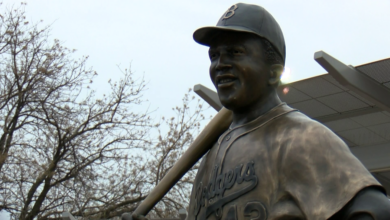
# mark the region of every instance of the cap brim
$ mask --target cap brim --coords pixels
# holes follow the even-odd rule
[[[239,32],[252,33],[258,35],[257,33],[247,28],[239,26],[211,26],[207,27],[203,27],[196,30],[193,35],[194,40],[198,43],[206,46],[210,46],[211,40],[220,33],[230,31],[235,32]]]

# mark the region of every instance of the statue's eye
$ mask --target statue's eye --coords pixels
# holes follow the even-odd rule
[[[233,53],[236,55],[242,54],[242,51],[240,50],[235,50],[237,49],[233,50]]]
[[[229,50],[228,49],[229,54],[234,55],[241,55],[242,54],[242,50],[234,48],[233,48]]]
[[[209,55],[210,59],[213,59],[217,57],[217,53],[210,53]]]

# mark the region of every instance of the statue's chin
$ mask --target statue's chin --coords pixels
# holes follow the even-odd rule
[[[239,91],[235,91],[229,92],[224,91],[220,93],[218,93],[221,104],[227,109],[234,111],[235,109],[239,109],[244,103],[242,102],[246,102],[245,97],[242,97],[241,93]]]
[[[238,100],[220,100],[222,105],[227,109],[228,109],[232,111],[233,111],[239,108],[239,102],[236,101]]]

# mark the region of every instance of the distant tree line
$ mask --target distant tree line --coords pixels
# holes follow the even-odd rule
[[[157,124],[151,118],[152,112],[136,112],[137,106],[145,104],[143,95],[146,85],[142,77],[135,77],[130,69],[121,70],[122,76],[119,81],[107,83],[110,93],[100,97],[89,87],[98,73],[87,66],[87,57],[74,58],[74,50],[65,47],[60,40],[49,40],[50,26],[41,27],[40,23],[31,23],[26,19],[25,2],[20,7],[4,8],[0,12],[0,209],[11,213],[11,219],[29,220],[36,219],[60,219],[62,211],[67,211],[81,219],[98,219],[119,216],[124,212],[132,212],[156,184],[160,181],[191,142],[199,130],[200,123],[204,118],[202,105],[187,93],[184,96],[182,105],[173,109],[174,117],[161,118]],[[177,210],[187,205],[196,165],[150,213],[150,217],[170,217],[177,216]]]

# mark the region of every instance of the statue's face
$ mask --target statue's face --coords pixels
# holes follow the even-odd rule
[[[270,69],[266,62],[262,44],[260,39],[250,34],[242,33],[229,32],[221,34],[214,39],[210,46],[209,55],[211,61],[210,70],[210,77],[217,90],[221,103],[227,108],[234,111],[239,111],[247,109],[259,102],[265,101],[270,91],[271,87],[268,83],[270,73]]]

